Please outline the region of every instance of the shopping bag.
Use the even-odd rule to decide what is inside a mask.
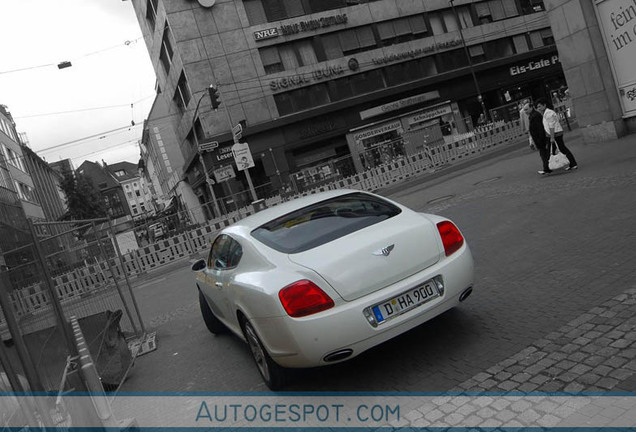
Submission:
[[[565,155],[561,153],[556,143],[552,143],[552,149],[551,154],[549,160],[549,170],[557,170],[566,166],[569,165],[569,161]]]

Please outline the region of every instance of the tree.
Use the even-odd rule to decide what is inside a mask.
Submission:
[[[63,174],[63,179],[60,186],[66,197],[67,213],[61,218],[64,220],[84,220],[89,219],[102,218],[107,216],[107,211],[104,203],[101,197],[89,179],[80,174],[75,175],[70,171],[66,170]]]

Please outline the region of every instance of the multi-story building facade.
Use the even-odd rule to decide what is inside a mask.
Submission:
[[[46,221],[55,221],[65,214],[67,210],[65,197],[60,186],[63,177],[46,162],[27,146],[23,144],[22,151],[24,157],[24,161],[33,181],[36,197],[42,208]]]
[[[249,143],[256,165],[249,170],[259,197],[290,183],[299,189],[346,176],[403,155],[420,152],[430,136],[466,131],[478,120],[484,106],[491,120],[516,118],[520,99],[550,96],[554,90],[562,91],[566,84],[542,0],[456,0],[452,3],[446,0],[220,0],[208,8],[189,0],[132,0],[156,73],[160,92],[157,97],[169,105],[169,114],[175,117],[175,140],[184,157],[183,176],[203,202],[211,199],[196,143],[219,142],[216,150],[205,154],[207,170],[215,180],[215,196],[222,196],[248,186],[242,173],[220,179],[217,174],[232,164],[232,126],[245,123],[242,140]],[[221,108],[213,111],[207,94],[210,84],[219,88]]]
[[[76,171],[76,175],[81,175],[90,180],[100,195],[103,200],[109,216],[112,218],[126,217],[131,215],[131,211],[128,205],[127,198],[121,185],[109,171],[106,167],[96,162],[84,161]]]
[[[110,164],[105,167],[109,172],[121,186],[125,194],[126,200],[131,212],[133,219],[139,219],[151,216],[155,214],[156,210],[153,197],[144,179],[138,172],[138,165],[128,162],[118,162],[120,163]]]
[[[67,172],[74,174],[75,169],[70,158],[61,160],[49,163],[49,166],[55,171],[63,177]]]
[[[46,218],[37,196],[33,180],[30,175],[18,134],[12,117],[6,106],[0,104],[0,149],[7,163],[8,172],[21,204],[27,217],[36,220],[41,220]]]

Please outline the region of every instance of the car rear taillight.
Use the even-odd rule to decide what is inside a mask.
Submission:
[[[437,223],[437,227],[441,237],[444,247],[446,256],[450,256],[459,249],[464,243],[464,239],[456,226],[452,222],[448,221],[445,221]]]
[[[317,313],[328,309],[334,306],[334,302],[327,294],[311,281],[307,280],[301,280],[287,286],[279,292],[279,297],[282,304],[289,316],[294,317],[302,317]]]

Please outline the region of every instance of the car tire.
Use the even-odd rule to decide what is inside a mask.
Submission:
[[[245,318],[243,321],[243,330],[245,337],[258,370],[263,380],[269,389],[275,391],[283,388],[286,381],[286,373],[285,369],[276,363],[271,357],[263,345],[254,328]]]
[[[216,334],[220,334],[225,333],[227,329],[223,323],[215,316],[213,312],[209,306],[205,297],[199,289],[199,303],[202,316],[205,324],[207,328],[211,333]]]

